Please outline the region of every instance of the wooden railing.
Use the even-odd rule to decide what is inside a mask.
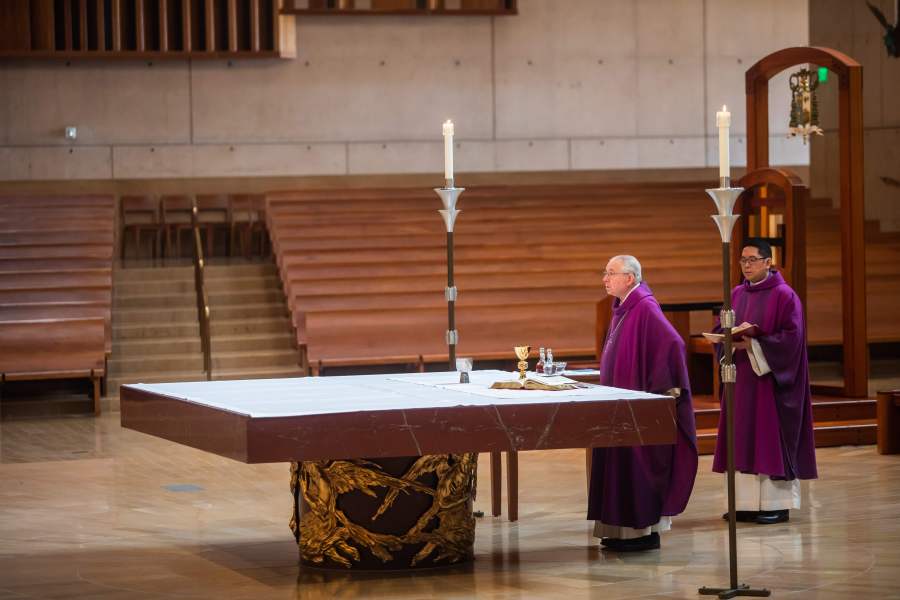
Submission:
[[[192,211],[192,234],[194,253],[194,264],[195,286],[200,334],[204,368],[207,380],[212,380],[211,344],[210,321],[210,311],[207,291],[205,286],[204,271],[204,259],[203,250],[197,217],[197,208],[196,199],[194,197]]]

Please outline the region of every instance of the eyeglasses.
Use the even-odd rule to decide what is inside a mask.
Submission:
[[[630,273],[624,272],[603,271],[601,274],[603,278],[610,277],[617,275],[626,275]]]
[[[740,265],[752,265],[759,261],[763,261],[767,258],[758,256],[752,256],[750,257],[743,257],[739,259]]]

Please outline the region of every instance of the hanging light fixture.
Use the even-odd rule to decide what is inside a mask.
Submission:
[[[789,79],[789,84],[792,94],[789,130],[789,137],[801,136],[805,145],[811,135],[824,135],[823,131],[819,126],[818,103],[816,93],[819,83],[818,76],[805,68],[792,74]]]

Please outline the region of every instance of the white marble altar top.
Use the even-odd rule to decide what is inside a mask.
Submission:
[[[565,391],[513,390],[490,390],[492,382],[516,379],[517,373],[494,370],[471,371],[469,384],[459,384],[459,372],[317,377],[147,384],[135,384],[128,387],[255,418],[285,417],[370,411],[462,406],[517,405],[568,402],[590,402],[662,398],[666,396],[596,385]]]

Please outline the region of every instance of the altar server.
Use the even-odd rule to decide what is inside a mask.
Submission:
[[[800,507],[800,479],[815,479],[817,475],[804,317],[800,299],[778,271],[772,268],[772,249],[766,240],[749,239],[742,249],[741,267],[745,280],[731,291],[736,324],[758,326],[758,335],[735,342],[734,360],[737,370],[734,398],[736,493],[737,520],[762,524],[780,523],[789,520],[789,509]],[[727,468],[725,418],[725,408],[723,402],[713,465],[713,471],[723,473]]]

